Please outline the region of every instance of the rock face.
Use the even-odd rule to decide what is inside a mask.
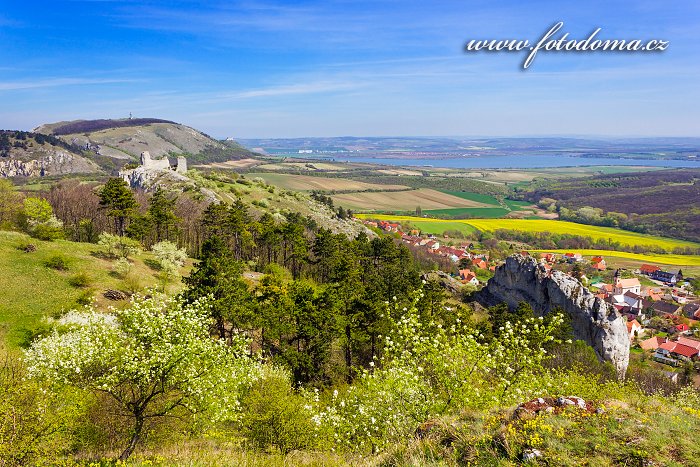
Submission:
[[[497,268],[494,276],[476,296],[476,300],[488,307],[503,302],[514,308],[522,301],[528,302],[536,313],[546,314],[557,308],[564,310],[570,317],[575,337],[585,341],[593,348],[600,359],[611,362],[615,367],[620,377],[624,377],[629,361],[630,342],[624,318],[610,305],[594,295],[577,280],[559,271],[549,272],[532,258],[518,255],[508,257],[505,263]]]
[[[0,177],[36,177],[54,175],[60,175],[74,173],[87,173],[99,171],[99,168],[93,163],[84,158],[62,151],[56,151],[38,158],[29,160],[23,160],[15,158],[4,158],[0,159]]]

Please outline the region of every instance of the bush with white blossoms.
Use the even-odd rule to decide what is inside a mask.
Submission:
[[[342,393],[335,391],[329,404],[323,404],[315,398],[309,401],[316,411],[314,421],[319,428],[332,430],[337,443],[352,449],[375,451],[394,441],[402,439],[413,433],[419,424],[429,419],[467,407],[486,408],[499,404],[509,404],[542,390],[538,376],[544,374],[542,363],[548,357],[543,345],[550,341],[563,320],[559,315],[545,323],[541,318],[528,320],[516,326],[507,324],[501,336],[492,342],[486,342],[475,330],[453,326],[447,329],[435,322],[421,323],[415,301],[413,305],[400,311],[396,305],[388,313],[394,329],[386,339],[384,356],[370,370],[364,371],[353,384]]]
[[[126,258],[141,253],[141,244],[137,241],[126,237],[122,237],[104,232],[99,235],[98,242],[99,246],[103,247],[105,254],[110,257],[117,258]]]
[[[108,394],[132,416],[133,435],[121,458],[127,458],[139,442],[144,424],[149,419],[170,414],[181,408],[194,413],[206,413],[211,420],[230,420],[239,417],[239,396],[263,371],[261,365],[248,355],[248,341],[235,335],[228,343],[210,338],[210,312],[206,300],[185,304],[175,299],[157,295],[148,299],[135,296],[129,308],[105,314],[88,307],[85,311],[68,313],[55,327],[53,334],[36,342],[25,354],[29,377],[47,381],[56,385],[67,385]]]
[[[167,270],[176,270],[184,265],[187,258],[187,255],[185,249],[179,249],[176,244],[166,240],[155,244],[151,248],[161,266],[162,269]]]

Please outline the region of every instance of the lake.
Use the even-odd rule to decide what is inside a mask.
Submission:
[[[403,159],[359,156],[353,157],[316,157],[307,154],[303,155],[288,154],[287,156],[293,158],[329,160],[348,162],[403,166],[429,166],[447,168],[480,169],[513,169],[585,166],[645,166],[649,167],[700,168],[700,161],[681,160],[603,158],[554,155],[519,155],[489,156],[461,158],[427,159]]]

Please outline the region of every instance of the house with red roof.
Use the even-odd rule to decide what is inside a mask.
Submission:
[[[679,336],[677,340],[678,343],[691,347],[692,347],[700,351],[700,341],[698,340],[693,339],[681,336]]]
[[[639,343],[640,347],[645,350],[655,350],[663,343],[669,341],[665,338],[654,336]]]
[[[487,269],[488,265],[486,261],[482,258],[476,258],[472,259],[472,265],[480,269]]]
[[[660,267],[646,264],[643,264],[640,268],[640,273],[648,276],[657,271],[660,271],[661,269]]]
[[[606,263],[603,257],[601,256],[596,256],[591,259],[593,269],[594,268],[598,270],[603,271],[607,269]]]
[[[667,363],[675,365],[679,363],[679,361],[689,361],[697,359],[700,352],[699,350],[693,347],[676,342],[668,341],[659,345],[653,358],[658,359],[664,363]],[[672,360],[676,363],[671,363],[667,360]]]

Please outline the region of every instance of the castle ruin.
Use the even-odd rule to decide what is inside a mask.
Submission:
[[[153,159],[148,151],[141,152],[141,166],[146,169],[163,170],[171,170],[183,174],[187,172],[187,162],[185,156],[178,156],[177,161],[175,165],[171,165],[170,160],[166,157],[162,159]]]

